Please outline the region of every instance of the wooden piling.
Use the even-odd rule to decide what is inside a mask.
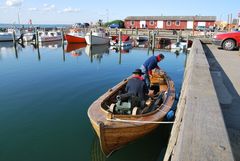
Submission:
[[[177,43],[181,42],[180,41],[180,32],[178,32],[177,37]]]
[[[186,49],[188,49],[189,39],[189,35],[187,35],[186,45]]]
[[[16,34],[14,29],[13,31],[13,40],[14,46],[16,43]]]
[[[90,32],[90,45],[92,45],[92,29]]]
[[[122,42],[122,30],[120,29],[119,33],[119,37],[118,39],[119,41],[118,40],[119,44],[119,50],[120,50]]]
[[[136,36],[138,36],[138,27],[136,30]]]
[[[65,37],[64,36],[64,32],[62,28],[61,30],[62,40],[62,44],[64,47],[64,41]]]
[[[153,51],[155,47],[155,43],[156,35],[153,31],[152,38],[152,49]]]

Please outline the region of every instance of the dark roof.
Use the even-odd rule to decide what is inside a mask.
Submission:
[[[180,20],[193,21],[194,19],[200,21],[216,21],[216,16],[129,16],[124,19],[126,20]]]

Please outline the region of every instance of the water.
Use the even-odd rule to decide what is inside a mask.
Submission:
[[[0,43],[0,152],[0,161],[64,161],[68,160],[75,161],[124,161],[154,161],[161,160],[166,149],[167,141],[169,136],[170,126],[161,126],[152,133],[144,137],[116,152],[109,158],[105,158],[100,149],[98,140],[93,131],[89,120],[87,116],[87,110],[91,103],[109,89],[128,76],[146,60],[153,53],[145,49],[130,49],[122,50],[121,53],[111,50],[106,46],[95,47],[91,50],[83,45],[64,46],[64,52],[60,41],[59,43],[48,43],[40,45],[39,50],[34,48],[31,44],[27,44],[23,47],[19,45],[14,49],[12,43]],[[165,60],[160,63],[160,67],[166,71],[170,77],[174,80],[177,92],[180,90],[183,76],[186,55],[182,53],[178,55],[170,52],[163,52],[165,56]],[[155,51],[156,54],[160,52]]]

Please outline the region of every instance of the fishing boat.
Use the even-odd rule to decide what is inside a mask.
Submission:
[[[15,36],[17,36],[15,38],[16,40],[20,38],[21,34],[19,30],[13,29],[9,29],[5,32],[0,32],[0,42],[11,41],[13,41],[13,35],[14,37],[13,33],[15,32]]]
[[[86,34],[85,39],[87,43],[87,44],[92,45],[108,44],[109,44],[110,40],[110,39],[107,34],[107,33],[102,30],[98,30],[98,31],[91,32]]]
[[[101,148],[103,152],[106,156],[110,156],[112,152],[116,151],[129,143],[149,133],[155,129],[164,120],[165,116],[171,108],[174,102],[175,98],[175,89],[173,81],[164,72],[154,71],[151,80],[151,90],[153,94],[145,103],[141,103],[141,105],[135,106],[133,102],[130,101],[124,102],[122,98],[127,97],[124,91],[126,85],[130,77],[122,81],[104,94],[94,102],[91,105],[88,110],[88,116],[93,127],[100,141]]]
[[[129,39],[131,38],[127,35],[122,35],[121,38],[121,42],[120,46],[131,46],[132,44],[132,40]],[[110,42],[110,45],[113,46],[119,46],[119,37],[117,36],[112,36],[112,38]]]
[[[65,35],[65,39],[66,39],[68,43],[84,43],[86,42],[84,33],[82,32],[78,29],[71,29],[69,33]]]
[[[57,41],[62,40],[62,36],[61,32],[57,31],[39,31],[38,34],[38,38],[39,42],[44,42]]]

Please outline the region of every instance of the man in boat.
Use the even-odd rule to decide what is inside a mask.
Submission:
[[[158,66],[158,62],[162,61],[164,59],[164,55],[160,53],[160,54],[156,56],[152,56],[145,61],[143,65],[142,65],[140,69],[141,69],[141,70],[144,74],[143,76],[145,81],[148,88],[149,90],[150,86],[150,77],[152,77],[152,71],[153,69],[157,69],[160,70],[160,67]]]
[[[147,94],[148,96],[148,89],[144,80],[142,76],[145,73],[142,73],[141,69],[136,69],[133,73],[133,74],[132,78],[129,79],[125,89],[127,93],[137,97],[142,101],[147,99],[148,98]]]

